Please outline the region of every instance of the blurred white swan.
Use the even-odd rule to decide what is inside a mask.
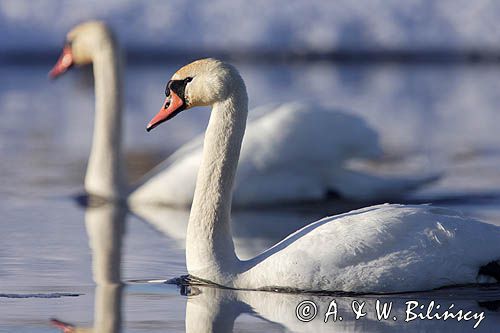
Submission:
[[[184,110],[201,105],[212,105],[212,110],[203,145],[203,152],[186,237],[186,255],[188,272],[193,277],[216,284],[239,289],[272,289],[281,288],[299,290],[338,290],[360,292],[398,292],[431,289],[449,285],[480,282],[480,275],[489,274],[499,280],[500,228],[464,217],[451,210],[423,205],[419,206],[387,205],[374,206],[323,219],[306,226],[254,258],[243,261],[236,256],[232,236],[230,220],[232,190],[246,123],[248,98],[243,80],[234,67],[213,59],[204,59],[186,65],[173,75],[167,86],[167,97],[163,107],[146,128],[150,130]]]
[[[344,112],[298,103],[289,103],[277,106],[261,107],[259,111],[264,115],[250,122],[244,135],[234,189],[233,204],[238,206],[324,199],[329,192],[334,192],[344,198],[361,201],[382,200],[397,198],[406,192],[413,190],[438,178],[437,174],[401,177],[386,177],[364,173],[349,168],[346,164],[351,160],[380,158],[383,154],[378,139],[377,133],[361,118]],[[131,196],[132,202],[167,203],[186,207],[191,204],[194,192],[196,175],[201,161],[203,146],[202,135],[181,147],[162,164],[146,176],[146,180]]]
[[[262,107],[259,112],[263,115],[250,123],[244,139],[233,199],[235,205],[247,205],[323,199],[329,192],[334,192],[346,198],[360,201],[383,200],[400,197],[404,193],[437,179],[436,175],[400,177],[384,177],[348,169],[345,163],[353,159],[373,159],[382,155],[377,133],[361,118],[344,112],[323,108],[319,106],[292,103],[279,106]],[[129,192],[125,188],[121,158],[122,128],[121,75],[118,46],[111,33],[104,24],[97,22],[87,22],[76,27],[67,34],[67,43],[59,60],[51,72],[52,78],[60,75],[73,65],[93,63],[94,68],[96,109],[93,139],[85,180],[85,188],[88,193],[113,200],[122,200],[130,193],[130,202],[190,206],[194,194],[195,181],[202,154],[202,142],[201,137],[186,144],[150,173]]]

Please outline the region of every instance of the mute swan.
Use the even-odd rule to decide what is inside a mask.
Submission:
[[[382,157],[382,150],[378,142],[378,134],[362,119],[349,113],[323,108],[317,105],[312,108],[303,103],[294,102],[272,107],[268,109],[265,115],[250,122],[244,136],[234,188],[233,204],[238,206],[324,199],[328,192],[335,192],[343,198],[358,201],[377,201],[399,197],[405,193],[436,180],[438,175],[387,177],[365,173],[348,168],[347,162],[356,159],[370,159]],[[182,206],[191,204],[194,191],[196,175],[200,164],[202,153],[202,138],[197,138],[182,147],[167,160],[164,165],[148,175],[148,181],[133,193],[131,197],[133,201],[156,203],[166,202]]]
[[[449,285],[479,282],[479,273],[491,273],[499,281],[500,228],[464,217],[451,210],[423,205],[382,205],[369,207],[326,218],[305,226],[253,259],[242,261],[236,256],[231,231],[230,218],[232,191],[242,141],[246,124],[248,99],[244,82],[234,66],[212,59],[194,61],[178,70],[167,84],[165,105],[146,127],[149,131],[183,111],[198,106],[213,106],[205,136],[202,157],[186,237],[186,260],[188,273],[195,278],[231,288],[244,289],[275,289],[316,291],[395,292],[431,289]]]
[[[92,145],[85,178],[85,188],[88,193],[114,201],[123,199],[124,191],[121,144],[122,119],[121,112],[121,74],[119,60],[119,52],[115,41],[109,29],[102,22],[87,22],[77,26],[67,34],[67,41],[61,55],[53,69],[49,73],[50,77],[54,78],[60,75],[75,64],[93,64],[95,87],[95,118]]]
[[[437,175],[413,177],[389,178],[366,174],[347,169],[344,164],[355,157],[364,159],[380,157],[382,151],[378,143],[377,133],[361,118],[343,112],[293,103],[265,109],[265,115],[250,123],[244,141],[233,201],[235,205],[245,205],[322,199],[330,190],[344,197],[355,200],[379,200],[398,197],[403,193],[435,180]],[[113,200],[125,199],[126,195],[121,165],[121,75],[117,44],[108,28],[101,22],[87,22],[76,27],[67,34],[67,42],[58,61],[50,73],[50,77],[57,77],[75,64],[94,64],[96,111],[93,140],[85,181],[85,188],[88,193]],[[129,202],[134,203],[150,203],[186,206],[191,204],[194,191],[196,175],[201,160],[202,140],[193,140],[182,147],[148,175],[130,191]]]

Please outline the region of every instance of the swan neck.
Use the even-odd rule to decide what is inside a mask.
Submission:
[[[123,179],[121,157],[121,132],[122,128],[121,109],[122,104],[121,97],[121,75],[118,50],[113,41],[109,40],[105,45],[96,52],[93,58],[93,67],[95,86],[95,116],[92,146],[86,173],[85,184],[86,190],[91,194],[101,196],[109,199],[118,200],[122,193]]]
[[[203,154],[198,176],[188,227],[186,242],[187,269],[190,274],[217,283],[224,284],[231,279],[224,280],[224,274],[231,274],[238,266],[239,260],[235,253],[230,224],[232,190],[245,128],[248,109],[246,89],[241,79],[242,88],[237,90],[227,100],[214,104],[205,136]]]

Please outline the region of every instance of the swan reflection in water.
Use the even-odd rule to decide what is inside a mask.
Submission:
[[[80,328],[53,318],[51,322],[65,333],[82,332],[116,333],[121,332],[122,317],[121,315],[123,284],[121,280],[121,270],[122,242],[125,231],[125,217],[127,212],[125,208],[117,205],[107,204],[103,204],[96,206],[87,208],[85,214],[85,223],[89,239],[89,243],[92,253],[92,264],[93,278],[96,284],[95,293],[94,316],[94,324],[93,328]]]
[[[186,313],[186,332],[232,332],[235,321],[238,316],[245,313],[265,321],[274,323],[285,331],[296,332],[349,332],[360,331],[381,332],[409,330],[414,331],[426,331],[430,329],[441,332],[471,331],[475,325],[481,331],[490,331],[500,324],[500,313],[489,310],[499,305],[494,301],[493,293],[498,300],[500,289],[493,292],[487,288],[474,290],[468,289],[443,290],[426,293],[382,296],[358,296],[293,294],[259,291],[242,291],[199,286],[193,286],[186,289],[186,294],[190,295],[187,302]],[[413,310],[415,314],[425,314],[432,301],[436,304],[432,313],[443,313],[453,304],[451,311],[456,314],[460,308],[471,312],[469,321],[455,319],[441,320],[416,319],[406,322],[407,302],[415,302],[424,306],[423,310]],[[377,299],[381,308],[392,306],[386,319],[379,320],[376,315]],[[480,303],[474,299],[484,297],[491,300]],[[355,310],[360,311],[360,318],[356,320]],[[439,303],[440,311],[434,310]],[[413,315],[407,317],[412,319]]]
[[[430,329],[442,332],[462,330],[471,330],[477,322],[479,331],[490,331],[500,324],[500,315],[498,311],[499,287],[474,287],[447,289],[422,293],[393,295],[356,295],[336,294],[326,295],[283,293],[263,291],[232,290],[203,285],[180,286],[180,293],[186,296],[185,321],[185,332],[232,332],[243,314],[252,317],[252,331],[269,330],[299,332],[370,331],[375,332],[400,331],[407,328],[413,331]],[[120,278],[120,270],[122,243],[125,227],[125,210],[121,207],[110,205],[103,205],[96,207],[89,207],[86,212],[86,226],[92,251],[93,275],[96,283],[95,296],[94,327],[90,328],[80,328],[57,320],[52,322],[64,332],[96,332],[103,333],[120,332],[122,327],[122,284]],[[291,230],[297,229],[307,212],[245,211],[235,211],[233,215],[236,245],[240,255],[250,257],[266,248]],[[169,239],[183,244],[189,212],[161,207],[144,207],[144,209],[134,209],[134,213],[141,216]],[[417,301],[426,308],[420,311],[425,314],[432,300],[442,309],[431,313],[442,313],[454,304],[453,311],[461,310],[471,311],[477,316],[468,321],[446,320],[414,320],[406,323],[406,304],[410,301]],[[129,282],[124,297],[134,297],[133,290],[139,286],[143,294],[153,295],[155,299],[165,297],[165,314],[169,311],[169,298],[161,289],[169,289],[169,285]],[[383,304],[392,304],[392,310],[387,320],[378,320],[376,316],[377,299]],[[364,303],[360,311],[367,314],[356,321],[352,302],[359,307]],[[259,227],[254,221],[269,221],[271,218],[275,223],[265,223],[266,228]],[[299,321],[297,311],[302,320],[308,320],[307,314],[317,311],[312,321]],[[276,216],[283,216],[283,221],[297,221],[293,223],[280,223]],[[330,314],[325,324],[325,313],[336,310],[336,314]],[[142,300],[144,308],[148,307],[147,300]],[[313,301],[317,309],[308,308]]]

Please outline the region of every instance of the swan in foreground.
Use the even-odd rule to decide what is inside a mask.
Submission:
[[[436,179],[436,175],[397,177],[386,177],[363,173],[346,168],[345,163],[353,159],[372,159],[382,156],[377,134],[362,118],[343,112],[295,103],[261,108],[262,116],[250,123],[243,144],[233,203],[241,206],[246,205],[323,199],[329,191],[349,199],[365,201],[400,197],[404,193],[417,188]],[[183,206],[190,206],[193,197],[197,170],[201,160],[202,140],[196,139],[187,143],[130,190],[125,190],[121,158],[122,128],[121,75],[118,46],[109,29],[102,22],[88,22],[77,26],[68,33],[66,45],[58,61],[50,73],[51,78],[59,76],[72,66],[93,63],[95,86],[96,111],[92,146],[85,179],[85,188],[88,193],[113,200],[122,200],[130,193],[129,202],[134,203],[150,203]]]
[[[488,280],[482,275],[491,275],[499,281],[500,228],[467,218],[452,210],[424,205],[382,205],[369,207],[322,219],[304,227],[254,258],[243,261],[236,256],[232,237],[230,219],[232,192],[247,116],[247,95],[244,81],[233,66],[213,59],[205,59],[193,62],[178,70],[167,84],[165,105],[146,127],[149,131],[183,111],[198,106],[212,106],[211,116],[206,130],[200,167],[186,237],[186,259],[188,273],[194,278],[232,288],[243,289],[277,289],[311,291],[398,292],[431,289],[449,285],[474,283]]]

